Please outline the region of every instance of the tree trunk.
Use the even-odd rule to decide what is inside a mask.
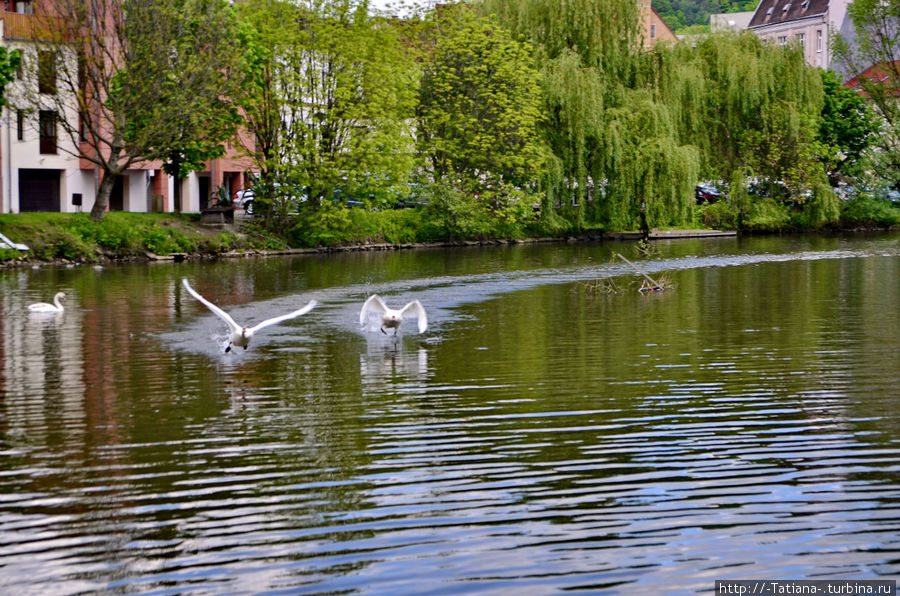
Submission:
[[[114,185],[118,175],[104,172],[101,182],[96,195],[95,201],[90,214],[90,219],[96,222],[100,222],[105,214]]]
[[[182,161],[179,152],[171,152],[169,156],[169,161],[168,168],[174,180],[174,211],[177,213],[181,213],[183,209],[182,202],[182,189],[180,184],[181,180],[180,175]]]

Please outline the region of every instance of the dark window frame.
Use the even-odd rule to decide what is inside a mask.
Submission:
[[[42,154],[57,154],[57,112],[49,110],[41,110],[39,113],[39,152]]]

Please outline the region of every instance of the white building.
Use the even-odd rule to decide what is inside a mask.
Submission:
[[[62,45],[55,51],[46,51],[46,44],[38,44],[32,39],[34,7],[32,0],[0,0],[0,45],[10,50],[20,50],[23,60],[17,79],[8,85],[5,91],[7,102],[0,116],[0,213],[14,213],[31,211],[70,212],[88,211],[92,208],[101,177],[101,170],[88,160],[78,157],[90,151],[85,144],[79,149],[59,125],[59,118],[67,118],[67,122],[78,122],[75,109],[63,115],[56,112],[60,103],[49,98],[63,91],[54,84],[57,60],[73,59],[71,50]],[[148,163],[127,170],[116,182],[108,209],[134,212],[174,211],[174,179],[161,172],[159,163]],[[215,188],[224,187],[229,194],[247,184],[246,173],[253,167],[249,160],[231,156],[208,162],[206,171],[192,173],[182,183],[182,212],[198,212],[206,206]]]
[[[801,46],[807,63],[813,66],[825,69],[831,69],[845,75],[845,68],[833,58],[833,37],[836,32],[851,42],[855,37],[852,21],[846,9],[852,0],[762,0],[753,15],[747,28],[767,43],[782,45],[795,43]]]

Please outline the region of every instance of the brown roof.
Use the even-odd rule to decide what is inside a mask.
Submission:
[[[762,0],[751,18],[748,28],[753,28],[799,20],[825,14],[828,10],[830,0]]]

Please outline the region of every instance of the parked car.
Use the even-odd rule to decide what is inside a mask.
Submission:
[[[722,191],[712,184],[708,183],[703,183],[695,187],[695,198],[698,205],[705,203],[715,203],[723,197]]]
[[[402,196],[395,198],[392,205],[392,209],[403,209],[420,207],[427,204],[427,199],[424,197],[423,190],[417,182],[408,182],[408,191]]]
[[[255,194],[253,189],[242,189],[235,192],[233,196],[233,203],[235,207],[243,209],[249,215],[253,215],[253,210]]]

